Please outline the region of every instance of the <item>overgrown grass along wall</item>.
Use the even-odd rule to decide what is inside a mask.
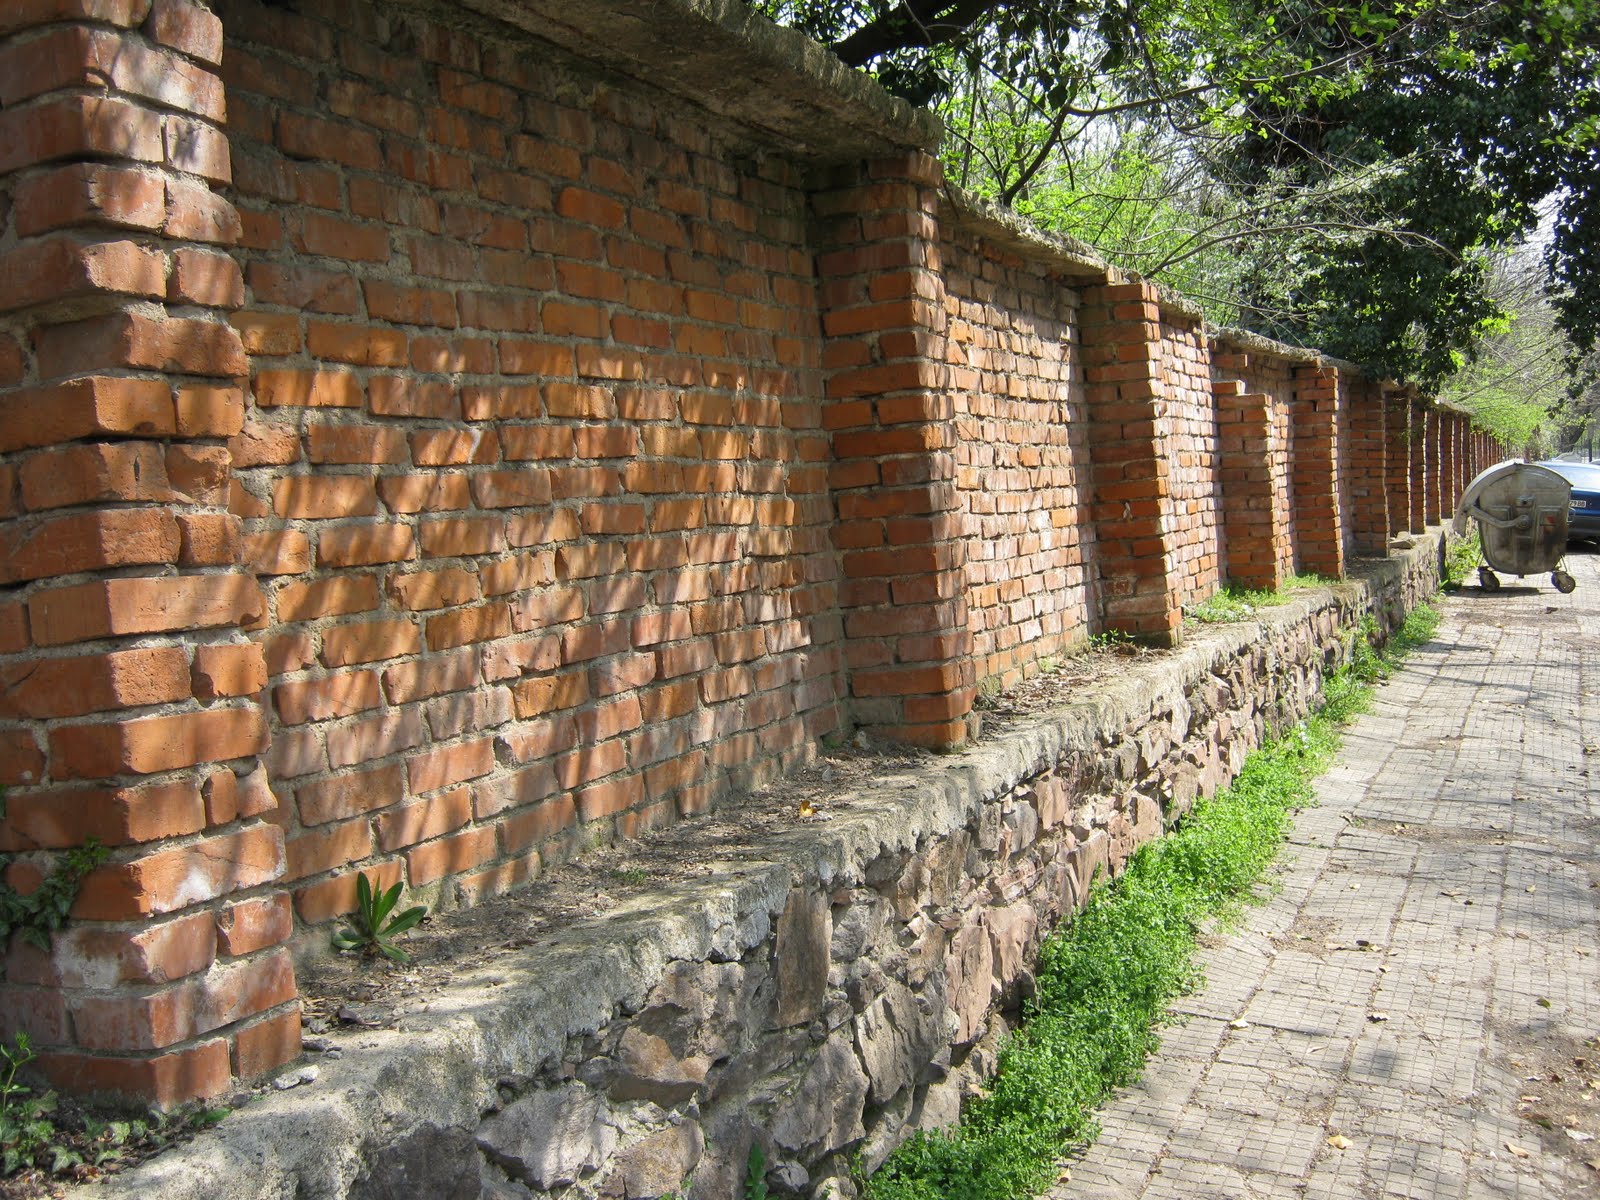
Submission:
[[[1231,787],[1197,803],[1169,835],[1140,848],[1117,881],[1097,887],[1085,909],[1046,942],[1039,958],[1038,989],[1026,1021],[1002,1050],[999,1072],[987,1094],[968,1104],[958,1128],[913,1136],[867,1183],[868,1200],[1012,1200],[1037,1193],[1055,1180],[1060,1156],[1093,1140],[1097,1133],[1095,1110],[1114,1088],[1133,1082],[1158,1044],[1172,998],[1197,989],[1204,980],[1195,960],[1197,936],[1262,896],[1261,878],[1278,853],[1296,810],[1312,802],[1314,779],[1326,769],[1339,746],[1339,728],[1368,706],[1374,684],[1408,653],[1431,638],[1438,612],[1426,605],[1416,608],[1381,652],[1375,647],[1376,627],[1369,622],[1355,635],[1348,663],[1326,681],[1323,708],[1251,755]]]

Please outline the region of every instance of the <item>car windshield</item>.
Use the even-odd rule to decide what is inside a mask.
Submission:
[[[1559,473],[1575,486],[1587,490],[1600,490],[1600,464],[1558,461],[1548,461],[1538,464]]]

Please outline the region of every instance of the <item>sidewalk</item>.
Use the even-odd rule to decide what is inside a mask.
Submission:
[[[1319,806],[1299,816],[1271,902],[1250,910],[1204,953],[1207,987],[1177,1005],[1186,1021],[1169,1029],[1141,1084],[1116,1097],[1102,1113],[1103,1134],[1051,1200],[1188,1200],[1301,1197],[1317,1200],[1600,1196],[1600,1117],[1600,947],[1600,804],[1591,788],[1600,777],[1600,556],[1576,554],[1567,560],[1579,590],[1562,597],[1543,576],[1495,596],[1469,588],[1444,601],[1440,630],[1378,694],[1373,710],[1348,730],[1337,764],[1318,784]]]

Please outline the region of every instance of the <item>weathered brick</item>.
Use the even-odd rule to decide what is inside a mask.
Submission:
[[[271,882],[279,877],[284,863],[282,832],[273,825],[256,825],[231,833],[214,835],[194,844],[158,850],[127,862],[101,866],[85,877],[71,914],[83,920],[123,921],[177,910],[237,891]]]
[[[254,581],[235,574],[154,578],[122,578],[101,580],[35,592],[28,603],[30,624],[34,640],[38,645],[59,645],[105,637],[246,624],[262,615],[264,601]]]
[[[42,718],[74,716],[172,702],[189,698],[190,688],[187,656],[177,646],[122,651],[96,655],[41,658],[0,666],[0,716]]]
[[[204,711],[134,719],[111,724],[58,726],[51,731],[50,744],[55,773],[62,778],[98,778],[128,773],[151,774],[207,762],[254,756],[266,748],[268,736],[261,712],[253,708],[217,708]]]

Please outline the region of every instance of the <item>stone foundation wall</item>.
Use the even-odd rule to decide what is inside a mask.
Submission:
[[[1431,534],[1363,579],[1263,613],[1259,621],[1193,630],[1181,651],[1135,662],[1113,682],[965,752],[885,775],[829,804],[833,820],[791,826],[705,862],[692,882],[567,928],[551,941],[472,975],[396,1030],[349,1035],[313,1085],[246,1110],[209,1137],[110,1183],[98,1195],[189,1200],[277,1196],[379,1198],[659,1197],[672,1192],[708,1200],[737,1196],[751,1144],[762,1144],[776,1195],[851,1197],[850,1163],[872,1170],[913,1128],[947,1125],[992,1069],[1046,932],[1081,905],[1097,872],[1117,873],[1131,851],[1236,773],[1249,751],[1314,707],[1326,672],[1347,655],[1352,627],[1368,611],[1387,629],[1437,586],[1438,542]]]

